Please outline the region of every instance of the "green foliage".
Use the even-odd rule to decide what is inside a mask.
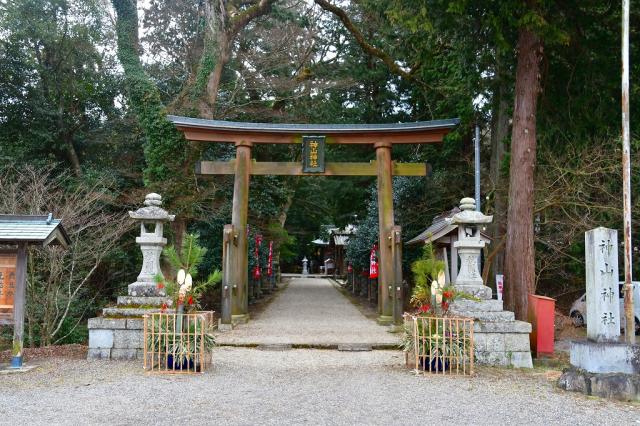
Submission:
[[[219,284],[222,280],[222,275],[221,271],[216,269],[208,275],[205,280],[198,281],[193,283],[191,288],[181,294],[181,285],[176,280],[163,278],[161,275],[156,276],[155,280],[159,288],[165,288],[167,295],[173,299],[173,306],[177,306],[179,301],[186,304],[189,311],[194,311],[201,308],[200,303],[203,294]],[[200,268],[207,250],[198,244],[198,240],[199,236],[195,234],[185,234],[179,253],[174,246],[169,246],[163,250],[163,255],[172,267],[174,275],[177,275],[180,270],[182,270],[193,278],[197,277]]]
[[[411,270],[413,274],[414,286],[412,293],[411,300],[412,305],[417,306],[427,305],[431,302],[432,296],[431,286],[434,281],[437,282],[440,274],[444,273],[445,263],[435,258],[432,243],[424,244],[422,258],[412,263]],[[445,286],[443,281],[440,285]]]
[[[107,141],[100,131],[106,120],[120,121],[119,112],[114,103],[119,94],[120,79],[116,71],[115,57],[101,48],[113,36],[103,24],[105,16],[100,3],[92,0],[24,0],[3,3],[0,9],[0,26],[3,30],[0,45],[0,158],[8,162],[37,164],[43,166],[53,161],[78,174],[82,172],[80,163],[88,157],[93,144]]]
[[[417,287],[425,287],[430,286],[432,282],[437,280],[439,272],[444,271],[445,266],[444,262],[436,258],[434,252],[432,243],[426,243],[423,248],[423,254],[422,259],[415,261],[412,265],[411,269],[414,276],[414,281]]]
[[[163,254],[174,270],[175,271],[183,269],[195,278],[198,272],[198,268],[202,262],[207,250],[206,248],[202,247],[198,244],[199,235],[195,234],[188,234],[184,236],[179,253],[174,245],[167,246],[163,251]]]

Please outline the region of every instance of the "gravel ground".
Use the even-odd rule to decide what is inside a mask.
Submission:
[[[204,374],[185,376],[151,375],[143,372],[139,363],[55,359],[43,361],[38,369],[25,374],[0,377],[0,424],[177,424],[225,424],[250,425],[326,424],[339,425],[362,424],[380,425],[401,424],[571,424],[625,425],[640,424],[640,405],[595,399],[560,391],[553,384],[560,372],[538,370],[526,371],[483,368],[474,378],[463,377],[417,376],[403,367],[403,355],[397,351],[343,352],[328,350],[310,350],[266,351],[255,349],[222,347],[215,350],[213,367]]]
[[[293,278],[287,287],[281,291],[257,318],[244,325],[237,326],[233,331],[220,334],[217,341],[221,344],[250,345],[269,344],[327,345],[336,344],[375,344],[384,345],[397,344],[400,336],[388,332],[388,327],[380,326],[373,320],[366,317],[326,279],[316,278]]]

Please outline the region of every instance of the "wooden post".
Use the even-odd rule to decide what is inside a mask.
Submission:
[[[400,325],[402,322],[404,308],[402,266],[402,249],[401,226],[392,226],[392,247],[394,270],[394,279],[392,292],[393,310],[393,320],[395,325]]]
[[[235,265],[233,274],[235,287],[232,299],[232,323],[242,323],[248,321],[248,247],[247,224],[249,189],[249,180],[251,164],[251,142],[241,142],[236,144],[235,176],[232,219],[237,245],[235,252],[235,263],[232,259],[231,264]]]
[[[458,270],[458,252],[456,247],[454,247],[454,244],[458,239],[457,235],[453,235],[451,238],[450,251],[451,249],[451,284],[455,284],[457,280]]]
[[[634,289],[632,279],[632,230],[631,176],[630,137],[630,124],[629,57],[629,30],[630,0],[623,0],[622,5],[622,93],[621,101],[622,111],[622,141],[623,197],[624,275],[624,307],[626,323],[625,332],[625,342],[629,344],[635,344],[636,340],[635,331]]]
[[[222,258],[223,266],[222,292],[221,309],[221,324],[225,324],[228,329],[232,324],[232,289],[235,284],[234,275],[234,262],[237,250],[235,246],[236,240],[233,225],[228,224],[224,226],[223,235],[223,254]]]
[[[22,355],[23,347],[24,317],[26,290],[27,243],[22,241],[18,246],[15,289],[14,300],[14,330],[12,351],[11,368],[21,369],[23,365],[23,359]]]
[[[379,264],[378,291],[378,322],[382,324],[391,324],[393,320],[393,303],[389,290],[389,286],[393,287],[395,279],[391,234],[394,221],[392,186],[392,166],[391,155],[392,147],[391,143],[375,143],[377,166],[377,186],[379,221],[379,251],[380,255]]]

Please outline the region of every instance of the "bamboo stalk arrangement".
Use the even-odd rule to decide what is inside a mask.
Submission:
[[[151,313],[144,316],[144,349],[143,353],[144,363],[144,369],[150,372],[167,373],[203,373],[211,362],[212,354],[212,349],[215,344],[214,338],[211,332],[214,321],[214,314],[211,310],[201,312],[182,314],[170,312]]]
[[[474,365],[473,319],[453,317],[424,316],[405,313],[404,317],[405,331],[404,347],[406,364],[421,372],[426,373],[457,375],[473,375]]]

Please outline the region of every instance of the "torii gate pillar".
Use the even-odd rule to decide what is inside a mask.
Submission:
[[[231,263],[235,263],[232,268],[232,275],[231,279],[233,286],[231,293],[231,302],[232,323],[244,323],[249,319],[248,310],[248,242],[247,229],[249,186],[251,162],[251,150],[252,144],[248,142],[237,142],[236,147],[235,176],[234,185],[232,220],[236,245]]]
[[[377,166],[377,187],[379,222],[379,258],[378,311],[379,315],[378,322],[382,324],[393,324],[393,305],[392,294],[388,288],[395,289],[397,271],[395,271],[392,249],[392,233],[394,225],[392,178],[393,173],[391,157],[392,143],[375,143]]]

